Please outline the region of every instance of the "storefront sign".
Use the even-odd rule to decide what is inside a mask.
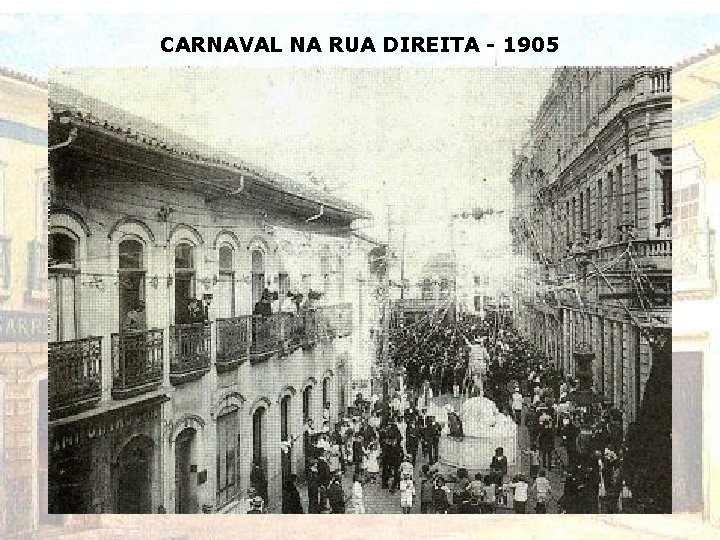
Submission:
[[[40,312],[0,311],[0,342],[44,342],[48,340],[47,327],[47,313]]]

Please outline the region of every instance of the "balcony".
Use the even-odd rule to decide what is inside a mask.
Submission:
[[[317,329],[317,315],[316,310],[305,310],[301,315],[302,322],[304,330],[304,338],[302,344],[303,349],[308,349],[312,347],[316,344],[318,336]]]
[[[101,337],[89,337],[82,339],[49,343],[48,357],[49,385],[49,413],[51,420],[94,407],[101,398],[101,361],[102,341]]]
[[[329,306],[324,306],[317,308],[317,321],[318,333],[321,339],[331,340],[337,338],[348,336],[351,332],[352,328],[352,315],[351,304],[344,304]]]
[[[120,400],[136,396],[157,388],[162,383],[163,367],[163,331],[159,329],[154,330],[113,333],[111,337],[112,343],[113,376],[112,391],[112,398]]]
[[[242,316],[238,317],[219,319],[216,322],[217,338],[217,347],[216,368],[219,373],[225,372],[235,368],[248,358],[249,353],[251,316]]]
[[[193,323],[189,324],[181,324],[170,327],[170,380],[173,385],[181,384],[200,378],[209,370],[210,364],[211,334],[211,327],[209,323]]]
[[[632,241],[632,257],[641,269],[652,272],[670,272],[672,263],[672,239],[640,239]],[[606,273],[622,273],[630,271],[630,262],[625,253],[628,247],[628,242],[617,242],[619,243],[597,245],[589,244],[578,246],[574,253],[577,261],[584,259],[607,268]]]
[[[291,313],[278,313],[278,319],[280,326],[280,337],[282,350],[284,354],[292,353],[303,345],[305,341],[305,328],[304,318]]]
[[[256,364],[265,360],[274,354],[278,352],[280,343],[280,327],[279,322],[280,314],[273,314],[269,316],[252,316],[252,339],[250,349],[250,358],[251,364]]]

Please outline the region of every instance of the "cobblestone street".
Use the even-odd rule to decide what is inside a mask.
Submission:
[[[389,490],[380,488],[379,479],[377,484],[370,483],[363,486],[366,514],[386,514],[401,513],[399,491],[392,494]],[[552,498],[547,506],[547,513],[560,513],[556,503],[563,491],[563,476],[564,470],[562,466],[555,466],[549,471],[547,476],[552,486]],[[420,513],[420,491],[421,467],[428,461],[423,457],[419,457],[415,469],[416,495],[412,513]],[[348,499],[348,514],[352,511],[351,501],[352,483],[352,468],[350,468],[343,477],[343,488]],[[441,396],[433,400],[435,406],[451,405],[458,411],[463,399]],[[521,451],[529,449],[529,436],[523,422],[518,431],[519,446]],[[529,471],[529,463],[527,457],[520,452],[520,470],[510,467],[509,472],[510,477],[519,472],[528,475]],[[531,486],[527,508],[527,513],[534,513],[535,503],[534,493]],[[307,490],[304,484],[298,485],[305,511],[307,511]],[[454,473],[454,469],[441,465],[440,469],[442,473],[446,475]],[[558,455],[565,463],[568,457],[563,449],[558,448]],[[511,509],[500,508],[497,513],[512,513]],[[470,470],[471,476],[478,472],[489,472],[485,471]]]

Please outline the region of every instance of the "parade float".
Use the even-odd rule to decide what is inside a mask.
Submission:
[[[510,468],[518,463],[517,426],[510,417],[499,412],[494,402],[487,398],[480,396],[470,398],[463,403],[458,415],[462,423],[462,435],[454,434],[452,429],[445,429],[441,438],[439,448],[439,459],[441,463],[449,466],[471,470],[489,470],[491,462],[497,448],[502,447]]]
[[[483,377],[487,369],[488,354],[483,344],[468,344],[470,361],[469,366],[470,374],[474,382],[475,391],[478,395],[465,400],[458,414],[451,410],[447,416],[447,423],[440,440],[439,451],[439,459],[441,463],[453,467],[471,470],[489,470],[491,462],[497,448],[502,447],[510,468],[519,463],[518,448],[517,425],[510,417],[501,413],[493,401],[483,396]]]

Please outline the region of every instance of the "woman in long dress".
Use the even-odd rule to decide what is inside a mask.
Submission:
[[[380,452],[377,442],[372,442],[366,451],[365,464],[365,470],[366,470],[369,482],[376,484],[377,476],[380,470],[378,460]]]
[[[404,455],[408,454],[406,445],[406,441],[407,425],[405,421],[404,416],[399,416],[399,419],[396,423],[401,436],[402,445],[401,447]]]
[[[401,479],[399,488],[400,490],[400,501],[402,513],[407,514],[411,513],[415,492],[415,487],[413,478],[410,476],[406,476]]]

